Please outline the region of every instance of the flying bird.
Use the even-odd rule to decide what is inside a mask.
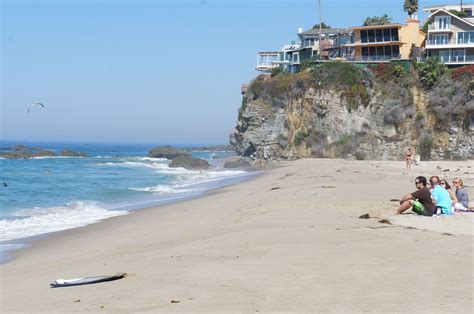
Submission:
[[[35,102],[37,103],[34,103],[28,108],[27,113],[29,113],[32,108],[37,106],[41,106],[41,107],[45,108],[45,105],[39,102]]]

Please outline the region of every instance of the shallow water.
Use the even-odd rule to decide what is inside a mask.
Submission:
[[[246,177],[250,173],[239,170],[227,170],[222,167],[222,160],[218,157],[227,157],[234,153],[218,151],[193,152],[193,156],[208,160],[213,167],[211,170],[199,171],[168,167],[170,160],[157,158],[147,158],[146,153],[155,145],[137,144],[98,144],[19,142],[11,142],[1,141],[1,147],[10,147],[20,144],[28,146],[38,146],[59,151],[66,148],[88,153],[89,157],[45,157],[29,159],[0,159],[0,181],[8,184],[0,187],[1,206],[0,211],[0,252],[24,245],[18,239],[84,226],[110,217],[126,214],[131,211],[161,203],[201,194],[210,189],[228,184]]]

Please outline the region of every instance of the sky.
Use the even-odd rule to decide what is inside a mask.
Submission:
[[[41,0],[1,0],[0,59],[1,84],[0,137],[6,140],[148,143],[184,145],[227,144],[236,122],[238,110],[242,101],[239,87],[259,74],[254,70],[257,52],[277,50],[283,45],[297,39],[297,28],[309,29],[319,21],[318,0]],[[404,23],[403,0],[321,0],[323,21],[333,27],[347,27],[360,25],[367,16],[388,14],[395,22]],[[460,1],[419,0],[420,18],[424,17],[421,7]],[[33,102],[42,102],[46,108],[35,107],[27,114],[27,110]]]

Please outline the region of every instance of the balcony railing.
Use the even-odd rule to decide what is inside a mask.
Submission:
[[[426,44],[429,45],[440,45],[438,46],[447,45],[474,45],[474,39],[468,40],[462,39],[464,38],[458,38],[454,37],[450,39],[439,38],[437,39],[431,39],[427,40]]]
[[[474,55],[469,55],[455,56],[449,55],[451,56],[438,56],[439,60],[445,63],[460,63],[458,64],[465,63],[474,63]],[[426,59],[426,57],[420,57],[416,59],[419,62],[424,62]]]
[[[435,31],[452,31],[451,24],[447,24],[443,25],[440,27],[438,23],[433,23],[428,26],[429,31],[430,30]]]
[[[349,61],[388,61],[394,59],[398,59],[400,58],[400,54],[396,55],[391,55],[371,56],[358,56],[354,57],[354,56],[347,57],[345,58]]]

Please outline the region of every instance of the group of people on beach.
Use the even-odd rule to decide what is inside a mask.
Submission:
[[[457,177],[452,181],[454,188],[453,190],[447,180],[442,180],[437,176],[431,176],[428,182],[425,176],[418,176],[415,180],[416,191],[404,196],[400,200],[400,205],[395,214],[401,214],[405,211],[411,208],[412,211],[420,215],[427,216],[431,216],[441,214],[450,215],[460,211],[469,211],[469,201],[468,194],[461,178]]]

